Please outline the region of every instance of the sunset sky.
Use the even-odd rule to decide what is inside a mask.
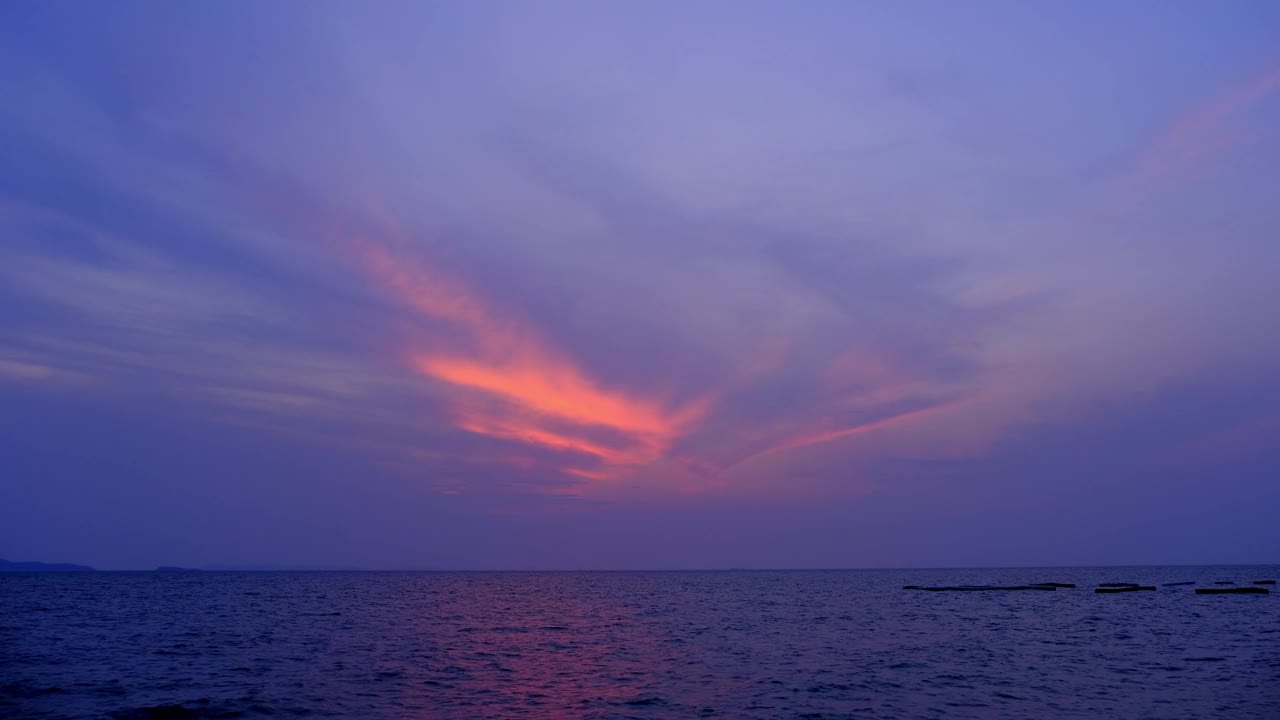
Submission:
[[[1128,2],[182,2],[50,3],[0,3],[0,557],[145,569],[156,565],[411,568],[609,568],[840,567],[1275,562],[1280,545],[1280,2]]]

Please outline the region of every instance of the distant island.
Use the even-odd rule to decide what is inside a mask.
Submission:
[[[213,572],[219,571],[230,572],[368,572],[365,568],[349,566],[300,566],[260,564],[248,565],[213,565],[201,568],[176,566],[158,566],[149,572],[166,573]],[[0,559],[0,572],[97,572],[98,569],[90,566],[70,563],[48,563],[32,561],[23,561],[17,562]],[[430,571],[429,567],[399,571]]]
[[[0,559],[0,572],[87,572],[96,571],[93,567],[82,565],[66,563],[46,563],[30,561],[16,562]]]
[[[366,568],[356,566],[328,565],[316,565],[312,566],[259,563],[257,564],[212,564],[200,569],[206,571],[235,572],[367,572]]]

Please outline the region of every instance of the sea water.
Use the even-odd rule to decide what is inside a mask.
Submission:
[[[228,718],[232,717],[511,718],[1280,718],[1280,595],[1195,595],[1193,586],[1161,587],[1157,592],[1094,594],[1098,582],[1238,582],[1278,577],[1280,567],[1033,568],[988,570],[432,573],[0,573],[0,718]],[[1076,582],[1080,587],[1049,592],[934,593],[901,589],[903,585],[1021,584],[1047,581]]]

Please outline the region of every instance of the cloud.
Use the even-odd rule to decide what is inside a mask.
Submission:
[[[421,374],[461,390],[451,412],[455,425],[463,430],[590,458],[591,466],[567,464],[564,471],[583,479],[606,479],[614,472],[659,460],[672,443],[706,412],[706,400],[695,400],[679,405],[631,395],[623,390],[606,388],[589,376],[564,352],[550,347],[534,329],[495,312],[469,288],[409,258],[394,257],[375,241],[360,241],[365,267],[394,295],[428,318],[441,321],[466,335],[470,345],[468,354],[408,351],[410,366]],[[615,435],[612,442],[595,439],[591,436],[602,429]],[[489,402],[475,401],[476,395]]]
[[[1121,185],[1128,193],[1149,192],[1160,184],[1196,179],[1197,172],[1211,166],[1229,150],[1254,136],[1242,123],[1248,114],[1280,89],[1280,60],[1265,67],[1246,82],[1229,89],[1195,105],[1181,114],[1151,142],[1138,159],[1132,172]]]
[[[94,380],[65,386],[103,403],[162,397],[169,417],[208,419],[312,449],[356,452],[370,471],[350,483],[370,495],[407,487],[508,517],[617,506],[775,501],[818,507],[826,499],[892,491],[900,476],[944,466],[985,501],[981,467],[1020,471],[1007,441],[1023,427],[1052,421],[1057,429],[1093,422],[1098,401],[1159,392],[1173,379],[1275,364],[1275,342],[1265,335],[1274,288],[1268,216],[1255,206],[1220,224],[1207,195],[1180,207],[1159,199],[1117,218],[1085,207],[1112,183],[1081,170],[1113,155],[1132,156],[1125,123],[1150,105],[1133,67],[1106,78],[1071,67],[1081,57],[1051,50],[1068,33],[1051,21],[991,44],[990,25],[968,18],[953,30],[955,55],[889,37],[856,7],[798,16],[767,9],[674,16],[657,6],[624,12],[463,8],[346,14],[320,4],[290,33],[293,10],[229,10],[161,22],[120,65],[87,63],[38,45],[1,79],[13,99],[0,116],[0,137],[18,169],[0,180],[1,378],[26,392],[63,376]],[[1233,126],[1277,88],[1271,71],[1174,122],[1127,174],[1153,183],[1175,180],[1212,161]],[[101,57],[124,40],[106,31],[75,38]],[[1126,91],[1114,113],[1093,112],[1105,99],[1112,84]]]
[[[0,380],[21,384],[43,384],[70,385],[88,382],[90,378],[78,372],[70,371],[51,365],[0,355]]]
[[[926,414],[947,408],[947,405],[927,407],[900,413],[865,423],[801,436],[789,439],[779,444],[768,447],[741,460],[736,465],[746,464],[765,457],[788,451],[843,439],[910,422]]]

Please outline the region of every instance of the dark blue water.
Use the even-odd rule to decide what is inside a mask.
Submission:
[[[593,718],[1280,718],[1280,596],[1196,596],[1192,587],[1162,587],[1160,591],[1098,596],[1091,587],[1100,582],[1248,581],[1280,576],[1280,566],[1263,567],[783,572],[629,573],[180,573],[0,574],[0,718],[108,717]],[[901,585],[1012,584],[1038,581],[1077,582],[1081,588],[1054,592],[934,593],[901,590]]]

